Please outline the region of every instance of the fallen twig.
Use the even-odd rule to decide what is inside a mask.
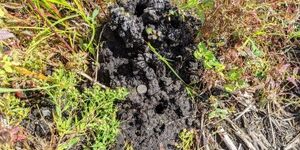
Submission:
[[[249,134],[251,137],[257,144],[260,148],[262,150],[268,150],[268,146],[266,146],[263,142],[256,134],[257,133],[251,132],[249,132]]]
[[[219,134],[222,138],[224,142],[229,150],[238,150],[234,143],[231,139],[228,134],[224,129],[225,128],[221,127]]]
[[[255,146],[250,142],[251,138],[238,127],[235,123],[228,119],[225,119],[232,127],[235,131],[236,136],[238,136],[246,145],[250,150],[256,150]]]
[[[267,114],[269,122],[271,130],[272,138],[272,143],[273,145],[271,146],[276,147],[276,141],[275,132],[273,126],[272,120],[270,119],[272,119],[270,111],[270,105],[268,102],[267,108],[268,116]]]
[[[100,65],[99,64],[99,55],[100,47],[102,47],[98,45],[97,47],[96,58],[95,73],[94,82],[97,82],[98,80],[98,73]],[[104,29],[106,28],[106,23],[103,27],[103,30],[102,28],[101,32],[99,36],[98,43],[100,44]]]
[[[98,82],[93,80],[92,77],[91,77],[85,73],[83,72],[77,72],[78,74],[84,77],[92,82],[97,85],[98,85],[104,89],[107,89],[108,87]]]
[[[205,113],[206,112],[202,111],[201,119],[201,123],[200,128],[202,136],[203,144],[204,149],[206,150],[210,150],[208,143],[208,139],[206,135],[205,134],[205,127],[204,122],[205,118],[204,120],[205,114]]]
[[[300,143],[300,132],[296,137],[291,140],[284,149],[284,150],[288,150],[292,149],[296,147],[296,145],[299,145]]]
[[[214,139],[210,133],[208,133],[207,137],[210,142],[211,144],[212,142],[211,146],[212,145],[211,149],[222,149],[222,148],[219,144],[219,142],[218,142]]]
[[[234,120],[235,121],[239,119],[241,117],[246,113],[253,107],[254,103],[251,103],[246,109],[237,116]]]

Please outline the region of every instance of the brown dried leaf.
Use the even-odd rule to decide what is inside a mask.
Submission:
[[[19,73],[26,76],[31,76],[41,80],[48,80],[48,77],[40,73],[36,73],[28,70],[25,68],[19,67],[15,67],[15,70]]]

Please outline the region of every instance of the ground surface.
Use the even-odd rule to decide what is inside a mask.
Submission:
[[[207,0],[203,1],[193,0],[120,0],[113,1],[91,0],[74,1],[60,0],[28,0],[24,1],[14,0],[5,0],[0,3],[0,142],[2,149],[121,149],[129,150],[158,149],[162,150],[177,149],[187,150],[210,149],[227,149],[231,150],[242,149],[300,149],[299,96],[300,5],[297,0],[275,1]]]

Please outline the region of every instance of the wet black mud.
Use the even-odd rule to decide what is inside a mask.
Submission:
[[[131,143],[134,149],[143,150],[164,148],[165,149],[175,149],[176,142],[178,142],[178,133],[186,128],[195,128],[199,126],[199,122],[196,106],[192,101],[186,90],[184,82],[188,84],[199,84],[200,78],[199,74],[202,69],[201,64],[195,61],[193,54],[195,47],[194,40],[201,23],[194,18],[180,14],[177,9],[170,5],[169,1],[165,0],[118,0],[116,5],[110,8],[111,17],[107,24],[103,27],[102,39],[103,45],[100,55],[100,61],[101,67],[99,73],[101,82],[111,87],[126,87],[131,91],[126,101],[119,104],[119,108],[118,117],[121,121],[121,132],[117,140],[116,149],[123,149],[125,143]],[[179,80],[169,68],[152,53],[147,44],[149,41],[156,51],[166,58],[179,75],[184,81]]]

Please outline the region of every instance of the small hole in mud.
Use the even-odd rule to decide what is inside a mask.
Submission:
[[[172,20],[171,22],[171,26],[177,29],[180,28],[180,22],[177,20]]]
[[[148,6],[141,4],[139,4],[136,6],[135,15],[139,17],[144,13],[144,9],[148,8],[146,7]]]
[[[165,128],[165,124],[164,124],[160,127],[160,131],[163,132],[164,132]]]
[[[134,126],[134,123],[133,122],[129,122],[129,126]]]
[[[175,111],[175,113],[179,116],[177,117],[182,117],[183,115],[183,114],[180,108],[177,108]]]
[[[165,110],[166,108],[167,110],[167,103],[165,102],[161,102],[160,104],[155,107],[155,112],[159,114],[163,114]]]
[[[131,75],[132,71],[133,72],[132,68],[130,64],[127,64],[119,66],[117,70],[118,74],[120,74],[126,76]]]
[[[136,135],[138,136],[142,136],[141,135],[140,131],[136,131]]]

